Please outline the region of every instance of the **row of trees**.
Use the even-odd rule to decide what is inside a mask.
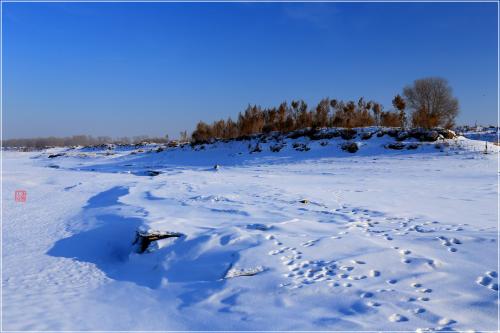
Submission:
[[[64,137],[46,137],[32,138],[10,139],[4,140],[2,143],[4,147],[24,147],[38,149],[54,146],[89,146],[113,143],[114,144],[139,144],[145,142],[165,143],[168,142],[168,136],[162,137],[136,136],[131,138],[129,137],[125,137],[113,139],[107,136],[102,136],[94,137],[86,135],[74,135],[76,136]]]
[[[384,112],[381,104],[360,98],[357,103],[353,101],[344,102],[340,100],[326,98],[321,100],[315,108],[310,109],[304,100],[280,103],[279,107],[265,108],[255,105],[249,105],[243,113],[240,112],[236,121],[229,119],[216,121],[211,124],[200,121],[192,135],[192,139],[197,142],[206,141],[212,138],[230,139],[257,133],[266,133],[274,131],[279,131],[284,133],[299,129],[311,127],[357,127],[377,125],[386,126],[402,126],[401,117],[395,112]]]
[[[439,126],[449,128],[454,127],[454,121],[458,113],[458,100],[451,95],[451,89],[446,80],[439,78],[425,78],[414,82],[411,86],[404,87],[403,96],[397,94],[392,101],[393,110],[385,111],[380,103],[362,98],[357,101],[345,101],[334,99],[324,98],[311,110],[303,100],[288,103],[284,102],[277,107],[265,108],[255,105],[249,105],[243,113],[240,112],[236,121],[231,119],[214,121],[211,125],[200,120],[191,136],[194,142],[208,141],[213,138],[228,139],[264,132],[279,131],[283,133],[310,127],[343,127],[347,128],[372,126],[403,127],[408,126],[430,128]],[[411,113],[411,119],[407,118],[407,108]]]

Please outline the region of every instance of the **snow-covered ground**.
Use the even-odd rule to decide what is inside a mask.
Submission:
[[[381,146],[394,139],[386,137],[358,140],[361,150],[353,154],[340,150],[341,138],[310,142],[305,138],[285,140],[280,153],[268,150],[275,142],[261,142],[262,152],[249,154],[248,141],[221,143],[199,147],[171,148],[158,153],[145,151],[130,155],[131,149],[116,149],[113,154],[85,149],[54,149],[43,152],[3,152],[2,326],[4,330],[405,330],[430,329],[497,331],[498,296],[497,161],[498,148],[493,145],[485,155],[483,142],[464,139],[450,140],[436,148],[434,143],[425,144],[414,150],[388,150]],[[142,254],[133,243],[138,230],[179,232],[184,236],[156,241]],[[27,190],[26,203],[13,201],[17,189]],[[305,143],[310,151],[295,151],[293,143]],[[65,156],[47,158],[57,152],[66,152]],[[148,171],[161,171],[158,176],[149,176]]]
[[[492,142],[499,142],[499,136],[497,131],[495,130],[489,130],[491,131],[486,131],[464,132],[463,135],[465,137],[474,140],[478,140]]]
[[[472,127],[468,126],[461,126],[456,128],[457,133],[459,133],[463,136],[469,139],[485,141],[498,143],[500,141],[499,132],[499,128],[492,126],[487,127],[477,126]]]

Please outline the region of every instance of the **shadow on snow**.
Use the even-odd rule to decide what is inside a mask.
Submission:
[[[167,246],[151,253],[136,254],[133,244],[137,228],[145,221],[139,217],[126,217],[122,215],[127,208],[134,208],[119,202],[119,198],[128,194],[129,190],[125,187],[114,187],[90,198],[79,216],[84,222],[90,220],[96,221],[90,227],[58,241],[53,246],[47,253],[51,256],[67,258],[83,262],[92,263],[108,277],[114,280],[131,282],[141,286],[153,289],[161,287],[163,283],[182,283],[182,290],[178,296],[181,301],[180,307],[185,307],[203,300],[209,295],[223,286],[225,274],[239,256],[236,249],[226,248],[222,242],[219,247],[207,249],[207,243],[213,241],[213,237],[218,237],[205,233],[187,241],[183,238],[175,239]]]

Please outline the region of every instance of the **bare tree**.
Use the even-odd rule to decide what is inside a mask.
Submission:
[[[452,96],[452,89],[444,78],[430,77],[414,81],[413,86],[408,86],[404,89],[403,93],[409,108],[413,111],[412,116],[412,122],[414,126],[429,128],[439,126],[449,128],[454,126],[455,119],[459,111],[459,104],[457,99]]]
[[[185,130],[183,131],[181,131],[180,134],[179,141],[182,142],[187,142],[189,141],[187,131]]]

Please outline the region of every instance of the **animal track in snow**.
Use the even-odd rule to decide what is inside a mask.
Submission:
[[[447,326],[445,325],[450,325],[456,323],[456,321],[452,319],[447,318],[443,318],[439,320],[438,324],[440,325]]]
[[[352,260],[350,261],[354,264],[366,264],[366,262],[359,260]]]
[[[479,276],[476,280],[476,283],[483,286],[495,291],[499,290],[498,286],[498,282],[494,282],[498,280],[498,275],[496,271],[487,271],[483,276]]]
[[[369,306],[373,307],[377,307],[381,305],[380,303],[372,301],[368,301],[366,304]]]
[[[337,265],[333,262],[326,262],[322,260],[305,260],[301,262],[294,262],[284,261],[284,263],[287,263],[288,268],[291,272],[283,276],[290,278],[294,280],[291,284],[292,287],[299,285],[307,285],[322,281],[330,281],[335,274],[335,269],[337,269]]]
[[[308,247],[312,246],[317,242],[318,242],[317,238],[316,240],[310,240],[305,242],[301,244],[301,246]]]
[[[431,293],[432,291],[432,289],[428,288],[421,288],[423,289],[419,289],[418,292],[423,293]]]
[[[365,293],[361,293],[360,296],[362,298],[370,298],[374,296],[373,293],[369,292],[363,292]]]
[[[286,247],[282,247],[284,248],[281,248],[277,250],[270,251],[268,254],[271,255],[275,255],[280,254],[286,251],[287,250],[289,249]]]
[[[463,243],[457,238],[452,238],[448,239],[447,237],[443,236],[438,236],[437,239],[441,241],[441,245],[446,247],[448,251],[453,253],[458,251],[456,247],[453,247],[453,245],[460,245]]]
[[[352,266],[348,266],[342,265],[344,266],[340,266],[339,269],[345,271],[351,271],[355,268]]]
[[[399,322],[408,321],[408,318],[402,315],[398,314],[393,314],[389,317],[389,321],[394,322]]]
[[[487,271],[489,272],[484,273],[488,276],[492,278],[497,278],[498,276],[497,272],[495,271]]]

